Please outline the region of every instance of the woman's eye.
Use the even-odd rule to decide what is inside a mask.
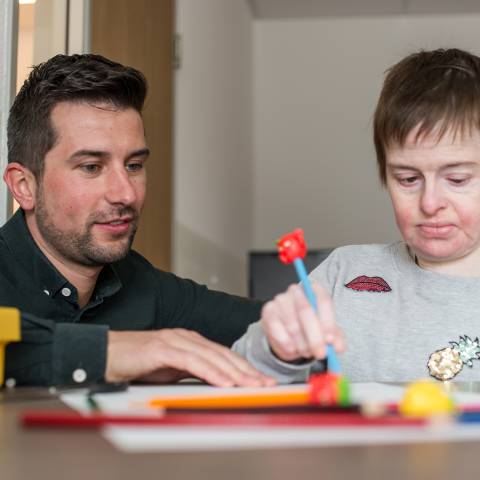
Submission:
[[[449,178],[448,181],[453,184],[456,185],[463,185],[468,182],[468,178]]]
[[[398,180],[400,184],[405,185],[411,185],[415,183],[418,179],[418,177],[416,176],[408,176],[410,177],[399,178]]]

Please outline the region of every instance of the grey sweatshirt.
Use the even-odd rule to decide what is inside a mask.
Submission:
[[[431,272],[418,267],[412,258],[404,241],[387,245],[370,245],[350,246],[338,248],[310,274],[310,278],[326,287],[333,297],[337,320],[345,335],[348,351],[340,357],[344,375],[352,381],[402,382],[429,377],[427,365],[431,353],[452,346],[450,342],[460,342],[460,337],[468,336],[474,341],[480,334],[480,277],[459,277]],[[275,377],[282,383],[306,380],[311,364],[295,365],[280,361],[271,353],[260,323],[251,325],[243,337],[236,342],[233,348],[248,359],[256,368]],[[463,367],[455,379],[461,381],[480,380],[480,363],[473,347],[471,363],[464,357]]]

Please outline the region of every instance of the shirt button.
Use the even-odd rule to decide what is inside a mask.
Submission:
[[[8,378],[5,382],[5,387],[8,388],[14,388],[16,385],[16,380],[13,378]]]
[[[45,290],[47,289],[43,290],[43,291],[46,295],[50,295],[50,294],[49,290]]]
[[[65,287],[66,288],[62,288],[61,292],[63,296],[68,297],[71,295],[71,290],[69,288]]]
[[[87,378],[87,374],[85,370],[80,368],[79,368],[75,370],[72,375],[73,380],[77,383],[83,383]]]

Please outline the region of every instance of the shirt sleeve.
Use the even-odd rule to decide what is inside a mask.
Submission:
[[[263,330],[259,322],[257,322],[249,327],[245,335],[240,338],[233,346],[232,349],[243,357],[255,368],[263,373],[276,379],[278,383],[282,384],[306,381],[314,362],[309,362],[295,363],[285,362],[276,357],[271,350]]]
[[[46,319],[41,319],[31,314],[22,312],[21,319],[21,342],[8,344],[6,350],[5,379],[15,379],[16,385],[66,385],[73,384],[80,385],[95,382],[103,379],[106,365],[108,325],[89,325],[73,323],[59,323]],[[95,355],[90,354],[95,351]]]
[[[260,312],[263,302],[244,298],[209,289],[205,286],[190,280],[182,279],[172,274],[166,274],[162,271],[162,277],[167,280],[161,290],[159,323],[155,328],[184,328],[196,331],[208,339],[229,347],[244,334],[249,325],[257,321],[260,317]]]
[[[341,258],[341,252],[342,248],[337,248],[331,252],[329,256],[314,269],[310,272],[309,277],[312,282],[315,282],[326,288],[329,293],[333,296],[335,286],[338,279],[339,269]]]

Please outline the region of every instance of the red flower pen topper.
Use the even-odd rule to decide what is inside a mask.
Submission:
[[[341,375],[341,371],[340,364],[332,344],[327,344],[327,366],[328,370],[327,374],[314,375],[315,379],[315,395],[322,404],[334,404],[349,405],[349,393],[348,382]],[[294,265],[299,279],[306,296],[314,311],[318,313],[317,301],[302,259],[306,256],[307,248],[302,229],[295,229],[294,231],[286,234],[280,238],[277,242],[279,257],[282,263]]]
[[[306,243],[304,239],[304,234],[303,230],[298,228],[291,232],[286,234],[280,238],[277,242],[278,251],[280,260],[285,264],[289,264],[293,263],[295,259],[299,258],[303,258],[306,256],[307,248]]]
[[[278,255],[281,261],[286,264],[293,263],[304,292],[312,308],[318,313],[317,300],[313,291],[302,258],[305,258],[307,251],[307,245],[303,236],[303,231],[300,227],[291,232],[286,234],[277,242],[278,251]],[[328,368],[331,373],[340,374],[340,364],[332,345],[327,344],[327,354]]]

